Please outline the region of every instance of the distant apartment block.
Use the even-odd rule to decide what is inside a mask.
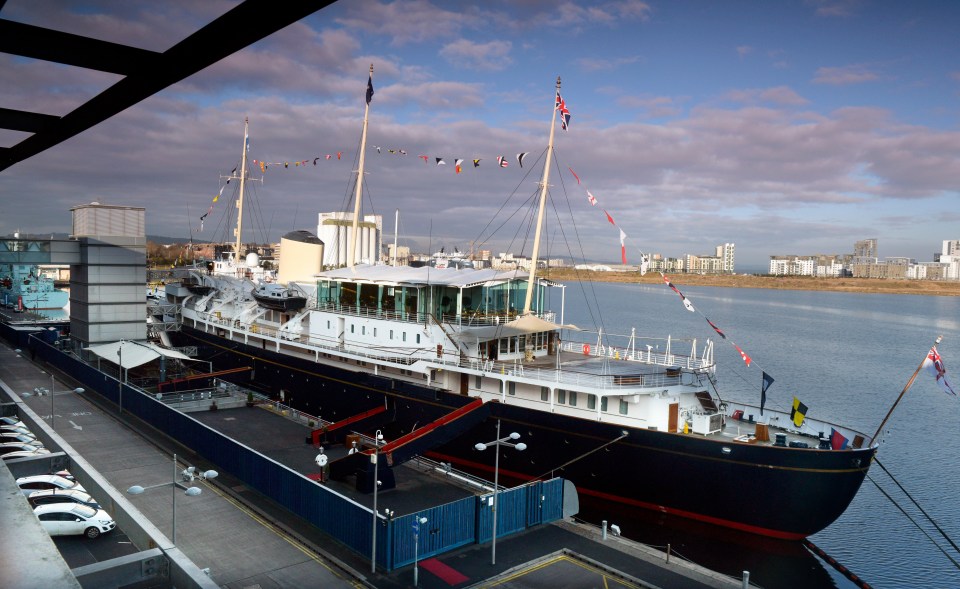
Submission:
[[[852,258],[849,254],[843,255],[831,254],[833,255],[819,254],[805,256],[793,255],[771,256],[769,273],[774,275],[793,276],[838,277],[844,276]]]
[[[862,240],[855,242],[853,255],[854,263],[856,263],[861,260],[877,259],[878,255],[878,241],[875,237],[870,239]]]
[[[939,280],[960,280],[960,240],[946,240],[942,242],[941,253],[935,254],[933,262],[918,263],[915,259],[904,257],[889,257],[882,260],[877,257],[877,239],[868,239],[855,242],[853,254],[800,256],[801,255],[776,255],[770,257],[769,273],[773,275],[831,277],[851,276],[859,278],[914,279]]]
[[[651,256],[649,270],[656,272],[670,272],[675,273],[684,271],[684,259],[676,258],[668,258],[661,255],[663,254],[652,254]]]

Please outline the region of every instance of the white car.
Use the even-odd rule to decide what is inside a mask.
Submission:
[[[4,460],[12,460],[22,458],[28,458],[46,454],[50,454],[50,451],[44,448],[34,448],[33,450],[25,451],[21,450],[5,453],[0,457]]]
[[[4,416],[0,418],[0,424],[7,425],[16,425],[22,423],[17,417],[13,416]]]
[[[32,476],[22,477],[17,479],[17,483],[25,496],[29,496],[33,491],[52,489],[59,489],[63,490],[70,489],[86,491],[78,482],[69,480],[63,477],[56,475],[34,475]]]
[[[17,433],[23,434],[30,435],[35,437],[32,431],[27,427],[21,423],[22,424],[8,425],[0,425],[0,432],[4,432]]]
[[[101,505],[92,497],[84,491],[51,489],[53,490],[34,491],[27,497],[32,509],[43,505],[61,503],[85,505],[97,509],[101,509]]]
[[[22,442],[0,442],[0,454],[17,451],[31,451],[36,449],[43,448],[43,444],[33,444]]]
[[[34,512],[41,524],[51,536],[60,535],[84,535],[92,539],[115,528],[116,524],[109,514],[102,510],[79,504],[57,503],[35,507]]]
[[[11,432],[0,432],[0,442],[22,442],[37,446],[43,446],[42,442],[38,440],[31,434],[23,434]]]

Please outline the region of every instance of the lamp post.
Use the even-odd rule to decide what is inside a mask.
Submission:
[[[166,483],[162,483],[145,487],[138,485],[131,486],[127,491],[129,494],[138,495],[149,489],[162,487],[168,485],[172,485],[172,534],[171,541],[176,545],[176,492],[177,488],[184,488],[186,496],[197,496],[201,494],[202,490],[198,487],[186,487],[180,484],[177,480],[178,471],[176,454],[173,454],[173,478],[172,482]],[[193,479],[206,480],[215,478],[219,474],[214,470],[208,470],[200,474],[195,474],[195,467],[189,467],[182,471],[183,479],[193,483]]]
[[[371,561],[371,572],[375,574],[376,570],[377,527],[377,508],[378,488],[380,484],[378,476],[378,461],[379,447],[383,437],[381,430],[377,430],[374,441],[375,445],[374,453],[370,456],[374,466],[374,481],[373,498],[372,521],[372,538]]]
[[[413,528],[415,544],[415,553],[413,574],[414,578],[414,587],[418,587],[418,562],[419,532],[420,526],[428,522],[427,517],[416,517],[412,527]]]
[[[122,415],[122,404],[123,382],[123,373],[122,354],[123,340],[121,340],[117,351],[118,355],[118,400],[119,414]]]
[[[489,446],[496,446],[495,451],[495,468],[494,489],[492,513],[493,518],[492,529],[492,541],[491,564],[495,566],[496,552],[497,526],[498,513],[497,509],[499,462],[499,448],[501,445],[514,448],[519,451],[523,451],[527,447],[525,443],[514,443],[509,440],[518,440],[521,434],[514,432],[503,438],[500,437],[500,421],[498,418],[497,423],[497,439],[491,442],[485,443],[476,443],[475,448],[479,451],[483,451]]]
[[[55,422],[54,399],[56,395],[74,393],[81,394],[85,392],[85,389],[78,387],[72,390],[68,391],[55,392],[55,378],[53,374],[51,374],[51,386],[49,394],[51,398],[51,429],[55,429]]]

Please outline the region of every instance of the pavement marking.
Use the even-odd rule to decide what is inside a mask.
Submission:
[[[328,563],[317,554],[309,550],[304,546],[289,537],[287,533],[271,522],[261,517],[234,498],[221,492],[207,482],[206,486],[213,492],[233,505],[252,519],[300,551],[339,578],[348,581],[355,587],[362,589],[367,587],[355,579],[344,577],[340,571],[328,565]]]
[[[613,581],[615,586],[627,589],[642,589],[643,586],[635,584],[619,576],[606,572],[591,565],[565,555],[561,555],[528,568],[524,568],[507,577],[496,579],[490,584],[482,584],[481,586],[485,588],[495,587],[509,583],[524,576],[549,567],[554,565],[562,561],[572,564],[595,574],[600,575],[605,589],[609,588],[609,581]]]

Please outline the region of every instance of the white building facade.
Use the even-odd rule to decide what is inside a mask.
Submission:
[[[346,266],[353,237],[353,212],[328,212],[319,214],[317,230],[317,237],[324,243],[323,260],[324,267],[333,268]],[[354,260],[354,264],[376,264],[381,258],[382,236],[382,215],[363,215],[358,225],[359,238],[356,245]]]

